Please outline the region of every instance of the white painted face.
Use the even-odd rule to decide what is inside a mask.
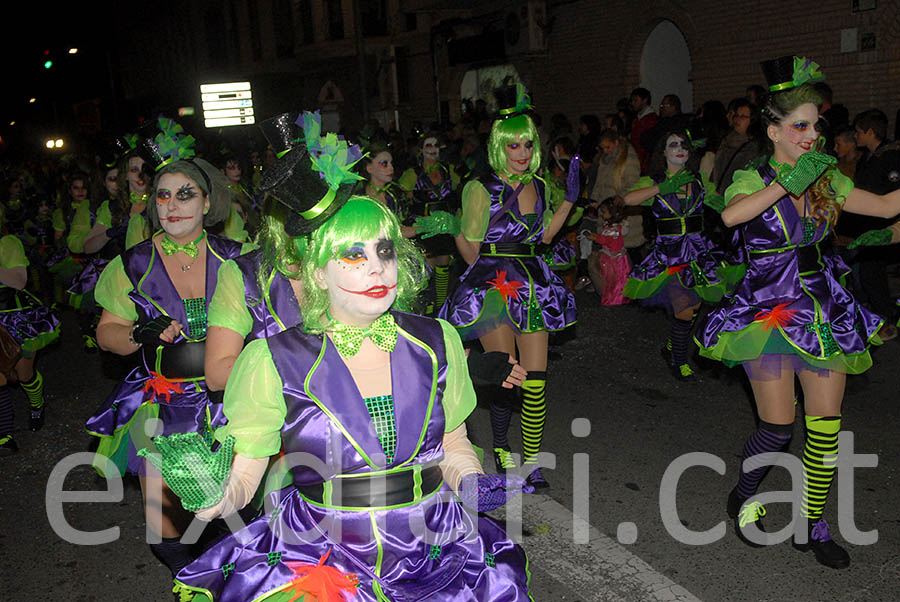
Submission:
[[[353,243],[336,258],[329,260],[325,267],[316,270],[316,278],[319,287],[328,292],[330,316],[341,322],[362,327],[366,327],[389,309],[395,300],[398,277],[398,264],[394,243],[382,235],[369,241]]]
[[[167,173],[159,178],[156,194],[156,207],[161,226],[171,238],[181,245],[198,237],[203,227],[203,217],[209,206],[208,199],[199,186],[192,179],[181,173]]]
[[[115,198],[118,192],[118,184],[117,180],[118,176],[118,169],[112,168],[107,171],[104,177],[104,185],[110,198]]]
[[[389,182],[394,179],[394,167],[392,161],[392,156],[390,152],[386,151],[381,151],[366,166],[367,171],[373,179],[382,184]]]
[[[436,137],[429,137],[424,139],[422,149],[423,157],[428,160],[437,161],[439,157],[440,151],[438,140]]]
[[[129,185],[129,191],[135,193],[142,194],[144,193],[148,182],[142,171],[144,160],[138,156],[133,156],[128,159],[127,168],[127,177]]]
[[[773,142],[773,157],[776,161],[794,164],[801,155],[812,149],[820,134],[815,127],[818,117],[818,109],[814,103],[806,103],[801,105],[788,114],[778,125],[770,125],[767,129],[767,133]]]
[[[667,138],[665,149],[665,157],[668,164],[675,166],[682,167],[687,163],[689,156],[689,152],[685,147],[685,140],[680,136],[673,134]]]
[[[512,174],[516,175],[520,175],[524,173],[529,169],[534,152],[534,145],[532,140],[524,140],[520,137],[506,144],[504,149],[507,161],[507,171]]]
[[[240,165],[236,160],[231,159],[226,162],[224,172],[229,181],[233,183],[239,183],[242,175],[242,171]]]

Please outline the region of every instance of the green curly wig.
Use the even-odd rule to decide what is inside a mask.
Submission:
[[[329,324],[326,314],[329,304],[328,294],[317,285],[316,270],[324,268],[328,261],[337,258],[347,249],[356,243],[384,236],[394,243],[398,264],[397,296],[391,308],[407,311],[414,310],[417,295],[427,283],[424,258],[420,251],[401,234],[399,219],[385,206],[376,200],[363,196],[352,196],[332,217],[309,235],[309,241],[301,268],[304,292],[300,305],[306,331],[318,334],[324,332]]]

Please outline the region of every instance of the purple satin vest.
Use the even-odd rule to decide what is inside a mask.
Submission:
[[[246,340],[272,336],[303,322],[297,300],[289,280],[282,274],[276,270],[270,275],[267,294],[262,293],[257,275],[261,267],[262,259],[262,251],[254,250],[234,259],[242,275],[245,292],[245,302],[253,320],[253,324]]]
[[[494,220],[493,226],[489,227],[484,237],[483,243],[540,243],[544,232],[542,220],[546,208],[545,193],[545,184],[543,180],[537,177],[533,177],[537,198],[534,209],[537,216],[535,223],[529,226],[525,219],[519,211],[518,200],[501,216],[494,218],[501,210],[503,205],[514,192],[513,187],[505,183],[495,174],[491,174],[478,179],[491,197],[490,214],[490,220]]]
[[[391,369],[397,436],[397,444],[393,462],[385,467],[385,456],[364,402],[347,368],[334,345],[325,336],[306,334],[299,328],[292,328],[267,340],[275,367],[282,379],[286,413],[281,432],[284,451],[311,454],[316,460],[292,467],[294,484],[311,485],[329,480],[336,474],[360,474],[418,464],[432,464],[442,459],[442,444],[445,420],[441,402],[446,384],[447,362],[442,329],[436,320],[402,312],[392,312],[399,326],[397,346],[391,354]],[[318,469],[308,464],[319,463]]]

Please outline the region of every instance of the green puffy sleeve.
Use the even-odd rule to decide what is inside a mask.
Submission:
[[[245,242],[249,240],[249,235],[245,227],[244,221],[233,204],[224,224],[224,236],[232,240],[239,242]]]
[[[745,170],[738,170],[734,172],[732,182],[725,191],[725,199],[726,205],[730,203],[733,198],[738,195],[749,195],[765,188],[765,184],[762,178],[756,169],[747,169]]]
[[[121,256],[116,256],[104,269],[100,276],[94,292],[96,302],[106,310],[120,318],[134,322],[138,320],[136,308],[133,301],[127,296],[133,289],[132,284],[125,272]]]
[[[641,176],[637,181],[629,190],[629,192],[635,190],[656,186],[656,182],[649,176]],[[648,206],[653,204],[654,196],[641,203],[641,205]]]
[[[240,254],[242,255],[259,248],[257,243],[248,241],[243,243],[241,249]]]
[[[416,172],[413,168],[409,168],[402,174],[397,183],[402,189],[408,192],[412,191],[415,185],[417,178]]]
[[[97,211],[96,218],[96,223],[108,228],[112,227],[112,217],[108,199],[101,204]]]
[[[7,235],[0,238],[0,267],[7,269],[22,267],[27,267],[29,263],[24,250],[24,247],[20,239],[14,235]]]
[[[216,438],[222,442],[229,434],[235,437],[234,453],[250,458],[268,457],[279,453],[281,446],[281,430],[286,414],[282,381],[273,362],[267,342],[265,338],[252,341],[241,353],[234,365],[225,389],[223,410],[229,422],[216,430]]]
[[[838,170],[835,166],[827,168],[826,177],[830,177],[830,186],[835,194],[835,199],[839,204],[843,204],[847,196],[855,187],[853,181],[847,176]]]
[[[150,231],[149,226],[145,218],[140,214],[132,214],[129,219],[126,232],[126,250],[150,238]]]
[[[227,260],[219,267],[216,287],[208,309],[208,325],[230,329],[245,338],[250,332],[253,322],[252,317],[246,304],[245,289],[242,275],[236,263],[232,260]]]
[[[490,212],[491,198],[484,186],[476,180],[470,180],[463,189],[462,203],[461,234],[468,240],[474,242],[483,241],[490,219]]]
[[[75,213],[67,237],[67,246],[72,253],[84,253],[84,243],[92,228],[89,202],[86,200],[80,204]]]
[[[442,329],[446,352],[447,364],[446,386],[442,402],[445,418],[445,432],[453,431],[461,425],[476,407],[476,398],[473,385],[468,372],[467,357],[459,335],[454,327],[444,320],[438,319]]]
[[[66,226],[65,221],[63,215],[62,209],[56,207],[52,214],[52,223],[53,229],[60,232],[64,232],[66,230]]]

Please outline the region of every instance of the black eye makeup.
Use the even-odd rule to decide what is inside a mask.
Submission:
[[[376,252],[382,260],[389,261],[396,259],[396,251],[394,242],[386,239],[380,239],[376,244]]]
[[[197,196],[197,192],[191,183],[186,183],[180,187],[175,194],[175,198],[180,201],[185,202],[189,201]]]

